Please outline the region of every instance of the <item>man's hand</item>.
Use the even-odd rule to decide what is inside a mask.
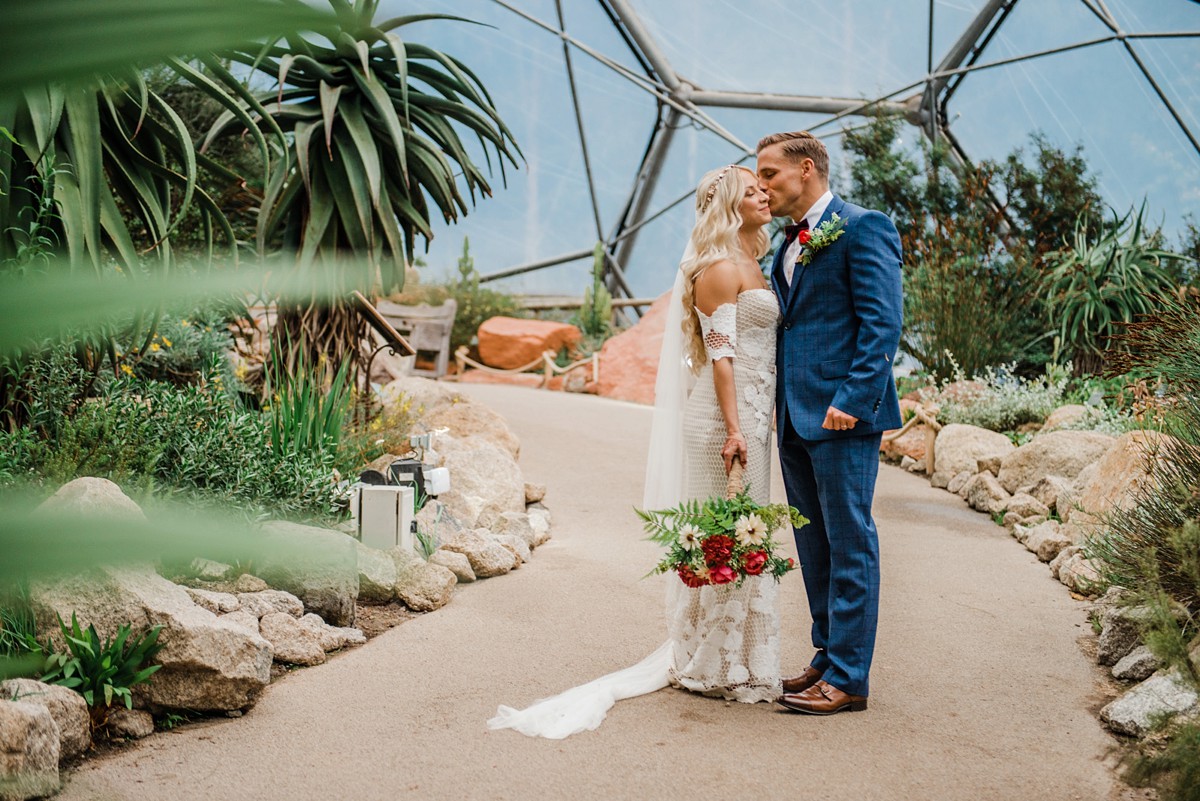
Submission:
[[[822,427],[823,429],[840,431],[853,429],[858,421],[858,419],[831,406],[828,409]]]

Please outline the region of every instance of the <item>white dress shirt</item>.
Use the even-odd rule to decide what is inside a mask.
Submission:
[[[809,230],[814,230],[824,212],[833,198],[832,191],[826,190],[809,209],[802,219],[807,221]],[[802,247],[798,238],[793,240],[785,254],[784,261],[784,274],[786,282],[790,287],[795,266],[798,261]]]

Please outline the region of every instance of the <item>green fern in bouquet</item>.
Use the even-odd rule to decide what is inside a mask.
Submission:
[[[810,522],[796,509],[784,504],[759,505],[743,491],[730,498],[711,498],[704,501],[688,500],[671,509],[654,511],[635,510],[642,520],[649,539],[668,548],[668,552],[650,574],[675,572],[688,587],[742,583],[747,576],[770,575],[777,579],[798,566],[793,559],[779,555],[775,535],[787,526],[799,528]]]

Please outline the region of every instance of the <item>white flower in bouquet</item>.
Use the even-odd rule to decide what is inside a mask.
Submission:
[[[766,537],[767,531],[764,521],[755,513],[751,513],[739,519],[735,525],[735,531],[739,544],[744,546],[761,545]]]
[[[686,524],[680,528],[678,535],[678,541],[680,546],[685,550],[690,551],[699,546],[701,537],[703,533],[699,527],[691,524]]]

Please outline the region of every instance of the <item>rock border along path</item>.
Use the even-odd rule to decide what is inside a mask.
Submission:
[[[534,561],[509,576],[459,587],[450,605],[406,624],[320,667],[298,672],[270,688],[244,719],[209,721],[152,737],[125,753],[84,764],[73,776],[63,798],[159,799],[179,795],[209,799],[671,799],[699,795],[839,799],[1114,799],[1122,794],[1111,768],[1114,741],[1095,718],[1100,674],[1075,641],[1088,630],[1085,611],[1009,533],[916,476],[882,465],[876,507],[882,547],[883,601],[870,711],[824,718],[788,715],[767,704],[740,705],[669,690],[618,703],[600,729],[557,742],[484,727],[499,703],[519,706],[640,660],[663,640],[662,584],[640,578],[658,558],[658,547],[645,541],[632,508],[640,500],[650,409],[611,400],[503,386],[473,385],[460,390],[504,415],[522,441],[522,464],[527,480],[547,483],[555,535]],[[785,668],[802,669],[810,655],[802,582],[797,574],[784,579]]]

